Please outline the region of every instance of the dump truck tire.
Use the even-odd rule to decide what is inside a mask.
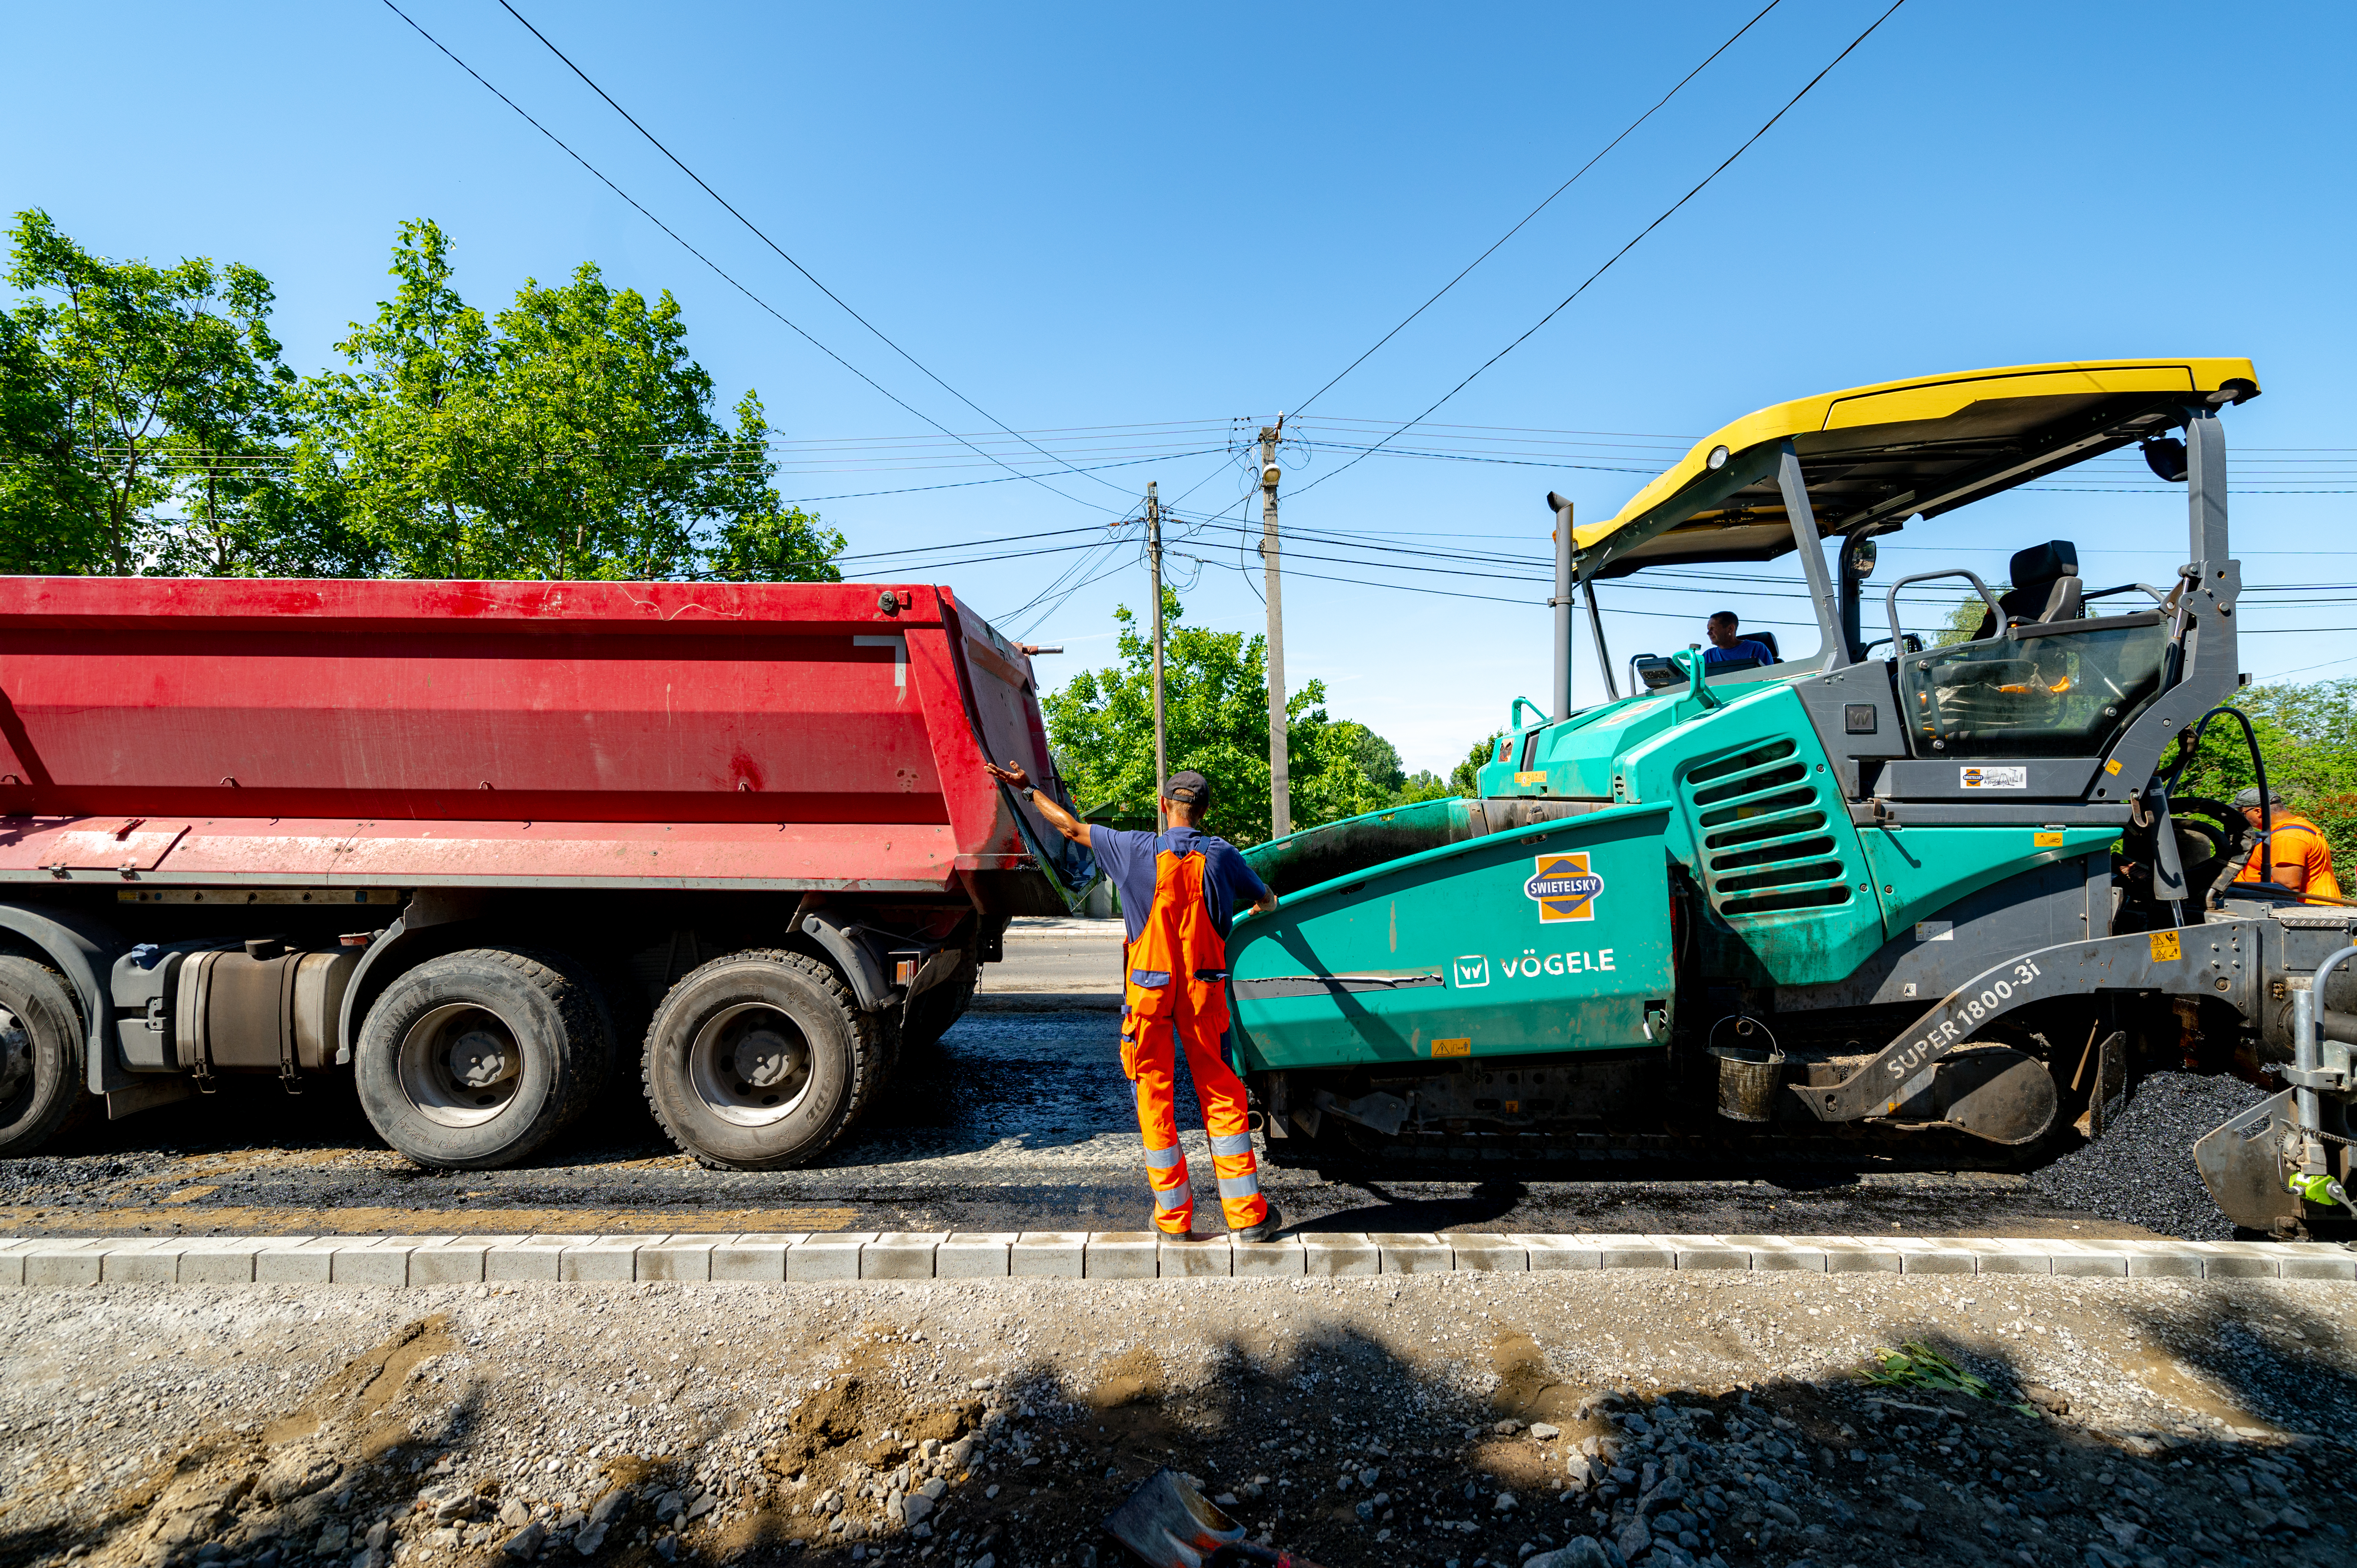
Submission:
[[[710,1168],[746,1170],[791,1169],[815,1162],[853,1125],[887,1075],[888,1048],[884,1027],[874,1015],[862,1013],[850,988],[830,966],[801,953],[755,949],[715,960],[682,978],[659,1006],[648,1032],[643,1073],[649,1107],[679,1147]]]
[[[33,1154],[95,1103],[83,1086],[82,1037],[79,1011],[62,976],[30,957],[0,954],[0,1158]]]
[[[431,959],[396,978],[371,1006],[362,1030],[356,1062],[357,1089],[368,1120],[394,1150],[432,1169],[490,1169],[511,1165],[530,1155],[588,1104],[604,1081],[612,1052],[610,1018],[598,993],[570,961],[555,954],[514,949],[478,947]]]

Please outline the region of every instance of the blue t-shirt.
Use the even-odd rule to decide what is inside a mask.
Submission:
[[[1089,846],[1119,894],[1128,940],[1136,940],[1154,900],[1158,854],[1165,847],[1181,854],[1199,848],[1205,856],[1203,892],[1214,927],[1223,940],[1228,936],[1236,907],[1254,905],[1269,895],[1265,886],[1231,843],[1191,828],[1176,828],[1164,834],[1092,826]]]
[[[1703,655],[1706,671],[1713,665],[1755,660],[1760,667],[1770,666],[1777,661],[1775,656],[1765,644],[1755,639],[1741,639],[1730,646],[1723,648],[1714,645],[1706,646]]]

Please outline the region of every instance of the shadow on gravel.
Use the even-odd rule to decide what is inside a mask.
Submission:
[[[1326,1564],[1552,1568],[1916,1564],[2041,1568],[2349,1562],[2339,1478],[2356,1456],[2342,1440],[2296,1434],[2349,1432],[2357,1382],[2301,1357],[2298,1346],[2332,1332],[2336,1291],[2306,1303],[2223,1288],[2136,1320],[2154,1346],[2206,1338],[2213,1352],[2177,1351],[2214,1390],[2159,1391],[2190,1418],[2125,1429],[2030,1383],[1989,1344],[1926,1333],[1932,1347],[1987,1381],[1995,1397],[1827,1380],[1593,1386],[1562,1378],[1539,1342],[1519,1330],[1480,1328],[1440,1352],[1430,1315],[1384,1318],[1372,1283],[1362,1303],[1386,1329],[1332,1328],[1277,1356],[1247,1335],[1221,1342],[1204,1361],[1176,1367],[1139,1342],[1082,1368],[1039,1364],[971,1390],[924,1345],[922,1298],[878,1297],[831,1373],[724,1402],[673,1406],[689,1374],[607,1380],[644,1353],[586,1335],[438,1408],[429,1373],[455,1342],[426,1318],[330,1379],[292,1412],[251,1410],[108,1498],[86,1525],[24,1524],[27,1489],[61,1492],[76,1477],[17,1474],[0,1524],[0,1568],[78,1558],[98,1568],[388,1568],[883,1563],[941,1568],[1107,1568],[1128,1560],[1095,1527],[1138,1482],[1166,1464],[1202,1477],[1205,1492],[1265,1539]],[[1598,1326],[1705,1338],[1707,1320]],[[113,1439],[88,1426],[78,1472],[102,1469]],[[791,1301],[742,1297],[746,1333]],[[2245,1420],[2269,1428],[2255,1441],[2233,1434]]]
[[[1313,1231],[1436,1232],[1482,1227],[1511,1214],[1524,1203],[1530,1194],[1525,1184],[1511,1181],[1484,1181],[1459,1197],[1400,1196],[1373,1181],[1364,1181],[1358,1187],[1378,1201],[1326,1213],[1292,1228],[1296,1232]]]

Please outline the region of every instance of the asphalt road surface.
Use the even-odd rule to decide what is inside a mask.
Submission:
[[[978,1004],[934,1051],[910,1055],[894,1088],[821,1169],[761,1174],[705,1172],[671,1146],[631,1092],[618,1093],[522,1169],[446,1175],[418,1170],[378,1142],[345,1085],[321,1082],[291,1100],[269,1079],[226,1079],[221,1092],[82,1132],[32,1157],[0,1165],[0,1233],[255,1233],[1122,1230],[1145,1228],[1149,1212],[1129,1090],[1114,1054],[1118,922],[1026,921],[1009,937],[1007,963],[989,969]],[[2020,1175],[1762,1166],[1695,1172],[1662,1165],[1541,1170],[1489,1161],[1480,1172],[1265,1165],[1264,1183],[1293,1223],[1331,1230],[1889,1234],[2147,1234],[2045,1197]],[[1198,1219],[1216,1217],[1200,1130],[1185,1137],[1199,1187]]]

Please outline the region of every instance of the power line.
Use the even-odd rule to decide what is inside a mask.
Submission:
[[[1736,43],[1781,1],[1771,1],[1674,84],[1665,94],[1623,130],[1534,209],[1421,305],[1294,410],[1297,415],[1380,349],[1496,252],[1674,97],[1688,83]]]
[[[1549,323],[1631,250],[1697,195],[1754,145],[1836,67],[1907,1],[1894,0],[1892,5],[1865,29],[1727,158],[1619,250],[1534,326],[1494,354],[1408,424],[1374,444],[1379,448],[1455,397],[1467,385]],[[1297,496],[1358,464],[1375,448],[1371,449],[1300,489]]]
[[[952,439],[963,439],[896,395],[807,332],[694,247],[478,72],[390,0],[382,0],[386,7],[444,55],[608,188],[753,304],[899,407]],[[1111,510],[1064,493],[1034,476],[1025,475],[1000,461],[1012,476],[1026,478],[1060,498],[1103,510]],[[989,456],[976,446],[977,455]]]
[[[1104,532],[1101,526],[1092,524],[1078,528],[970,540],[926,545],[917,545],[838,556],[836,560],[866,560],[882,557],[967,549],[999,543],[1028,542],[1036,540],[1082,532],[1096,534]],[[1085,546],[1069,545],[1059,548],[1078,549]]]
[[[499,0],[501,6],[662,154],[756,237],[859,324],[937,385],[1005,433],[1023,440],[1005,424],[947,382],[836,295],[675,155],[506,0]],[[1118,489],[1111,481],[1097,479],[1098,483]],[[1028,441],[1043,456],[1053,456]]]

